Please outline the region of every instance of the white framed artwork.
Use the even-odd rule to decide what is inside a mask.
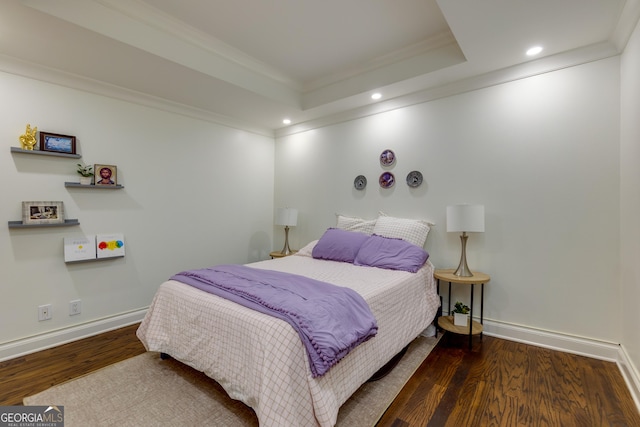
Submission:
[[[96,260],[96,241],[95,236],[91,236],[69,237],[64,237],[64,256],[65,262],[72,262],[90,260]]]
[[[125,244],[124,235],[119,233],[112,234],[100,234],[96,235],[96,242],[97,258],[99,259],[106,258],[121,257],[125,256]]]

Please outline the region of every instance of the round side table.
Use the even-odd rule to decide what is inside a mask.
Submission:
[[[437,281],[438,293],[440,288],[440,281],[448,282],[449,286],[448,291],[448,310],[449,316],[442,316],[438,318],[438,325],[443,329],[450,332],[458,334],[468,334],[469,338],[469,348],[472,349],[472,337],[479,334],[482,338],[483,328],[483,311],[484,289],[484,284],[490,281],[490,275],[479,272],[473,272],[473,276],[468,277],[458,276],[454,274],[455,270],[451,269],[442,269],[434,271],[434,277]],[[463,285],[470,285],[470,305],[469,322],[468,326],[458,326],[453,323],[453,315],[451,315],[451,283]],[[480,322],[473,321],[473,313],[474,289],[476,284],[481,285]]]

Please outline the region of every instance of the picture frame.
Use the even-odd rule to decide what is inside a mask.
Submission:
[[[117,166],[114,165],[96,164],[94,166],[94,185],[102,186],[107,185],[113,186],[117,185]]]
[[[22,201],[22,214],[23,224],[55,224],[64,223],[65,219],[64,214],[64,206],[62,201]]]
[[[100,234],[96,236],[96,255],[98,259],[120,257],[125,256],[125,239],[123,234]]]
[[[76,137],[74,136],[45,132],[39,132],[40,150],[43,151],[70,154],[76,154]]]

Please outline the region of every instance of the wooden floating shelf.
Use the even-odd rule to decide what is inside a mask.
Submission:
[[[88,184],[90,185],[81,184],[78,182],[65,182],[65,187],[80,188],[101,189],[121,189],[125,187],[121,185],[100,185]]]
[[[8,228],[26,228],[49,227],[56,227],[75,226],[80,224],[78,219],[66,219],[63,223],[41,224],[26,224],[21,221],[8,221]]]
[[[72,158],[77,159],[83,157],[79,154],[73,154],[54,152],[38,150],[26,150],[16,147],[11,147],[11,152],[29,154],[40,155],[58,157]]]

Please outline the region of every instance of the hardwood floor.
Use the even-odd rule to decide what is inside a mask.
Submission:
[[[640,426],[640,415],[616,365],[612,363],[545,349],[486,336],[482,340],[476,339],[472,351],[468,350],[466,337],[446,335],[413,376],[379,422],[377,427],[474,426]],[[136,324],[121,329],[0,363],[0,406],[22,404],[22,399],[52,386],[144,352],[144,348],[135,336]]]
[[[104,333],[99,335],[9,360],[0,363],[0,406],[9,405],[22,405],[22,399],[73,378],[78,377],[111,364],[137,355],[145,352],[145,348],[135,335],[138,324]]]
[[[406,385],[379,422],[377,427],[438,426],[559,426],[564,427],[615,426],[640,426],[640,414],[616,364],[608,362],[486,336],[475,338],[473,349],[468,351],[468,338],[458,335],[447,334],[440,342]]]

